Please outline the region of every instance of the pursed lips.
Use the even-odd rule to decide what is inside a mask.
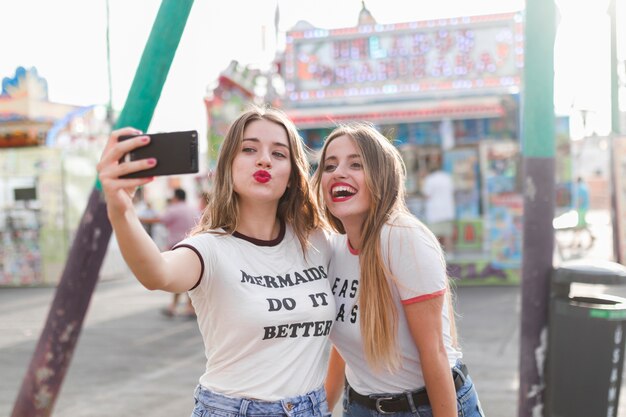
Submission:
[[[359,191],[347,183],[336,183],[331,186],[330,191],[331,200],[334,202],[342,202],[347,200],[353,197],[353,196]]]
[[[271,175],[268,171],[262,170],[257,170],[253,175],[254,179],[258,182],[261,183],[266,183],[272,179]]]

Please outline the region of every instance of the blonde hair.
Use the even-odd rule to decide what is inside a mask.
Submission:
[[[290,152],[291,172],[288,185],[278,204],[277,217],[286,223],[290,224],[304,251],[308,246],[308,234],[314,229],[321,225],[321,219],[317,202],[308,183],[309,165],[304,146],[295,126],[281,110],[266,107],[255,106],[240,115],[231,125],[221,146],[214,178],[214,186],[210,194],[208,204],[203,213],[198,225],[191,231],[191,235],[214,231],[221,228],[232,234],[237,229],[239,218],[238,197],[234,190],[232,171],[233,161],[240,149],[245,129],[252,121],[265,120],[277,124],[283,127],[287,135]]]
[[[328,145],[338,137],[347,136],[352,139],[358,149],[362,159],[366,185],[371,195],[369,211],[362,227],[361,236],[362,245],[359,256],[361,273],[358,297],[360,320],[360,327],[364,342],[364,351],[367,362],[376,369],[382,365],[391,370],[399,368],[400,360],[397,344],[398,313],[393,302],[391,289],[386,278],[394,279],[384,263],[381,248],[381,231],[384,225],[393,223],[396,214],[404,214],[421,226],[421,222],[411,215],[405,203],[405,185],[406,170],[400,153],[386,138],[371,125],[366,123],[354,123],[335,128],[327,138],[322,149],[318,168],[314,175],[313,182],[320,204],[324,202],[321,182]],[[341,221],[332,214],[324,203],[323,210],[331,227],[342,235],[346,233]]]

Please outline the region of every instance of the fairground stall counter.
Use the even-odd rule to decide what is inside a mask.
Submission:
[[[442,161],[445,170],[452,175],[455,187],[456,213],[454,251],[448,254],[449,271],[464,283],[518,283],[521,259],[523,204],[520,181],[519,122],[519,95],[524,57],[522,18],[521,13],[512,13],[390,24],[377,24],[364,7],[357,27],[327,30],[300,24],[286,34],[286,48],[281,66],[286,92],[282,105],[295,123],[309,146],[317,150],[334,125],[353,121],[373,122],[401,151],[407,167],[408,206],[414,214],[423,219],[423,198],[420,192],[421,181],[434,161]]]
[[[35,68],[26,69],[19,67],[14,76],[3,79],[0,97],[0,286],[54,285],[58,282],[67,257],[68,250],[96,176],[95,165],[107,134],[106,113],[103,108],[74,106],[49,102],[46,81],[38,75]]]

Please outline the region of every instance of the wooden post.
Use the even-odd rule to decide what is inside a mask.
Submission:
[[[111,233],[111,229],[98,180],[91,194],[73,243],[45,325],[14,406],[12,417],[47,417],[51,414],[74,351],[88,306],[96,283]],[[133,126],[142,130],[147,130],[160,95],[194,0],[163,0],[141,59],[126,102],[116,127]]]

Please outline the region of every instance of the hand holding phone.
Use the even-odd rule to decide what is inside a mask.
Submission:
[[[150,138],[149,144],[135,149],[126,154],[120,161],[120,163],[150,158],[155,158],[158,163],[154,167],[121,176],[120,178],[142,178],[156,176],[186,174],[198,172],[198,136],[197,131],[187,131],[151,134],[147,134]],[[119,142],[141,135],[133,135],[131,136],[119,136]]]

